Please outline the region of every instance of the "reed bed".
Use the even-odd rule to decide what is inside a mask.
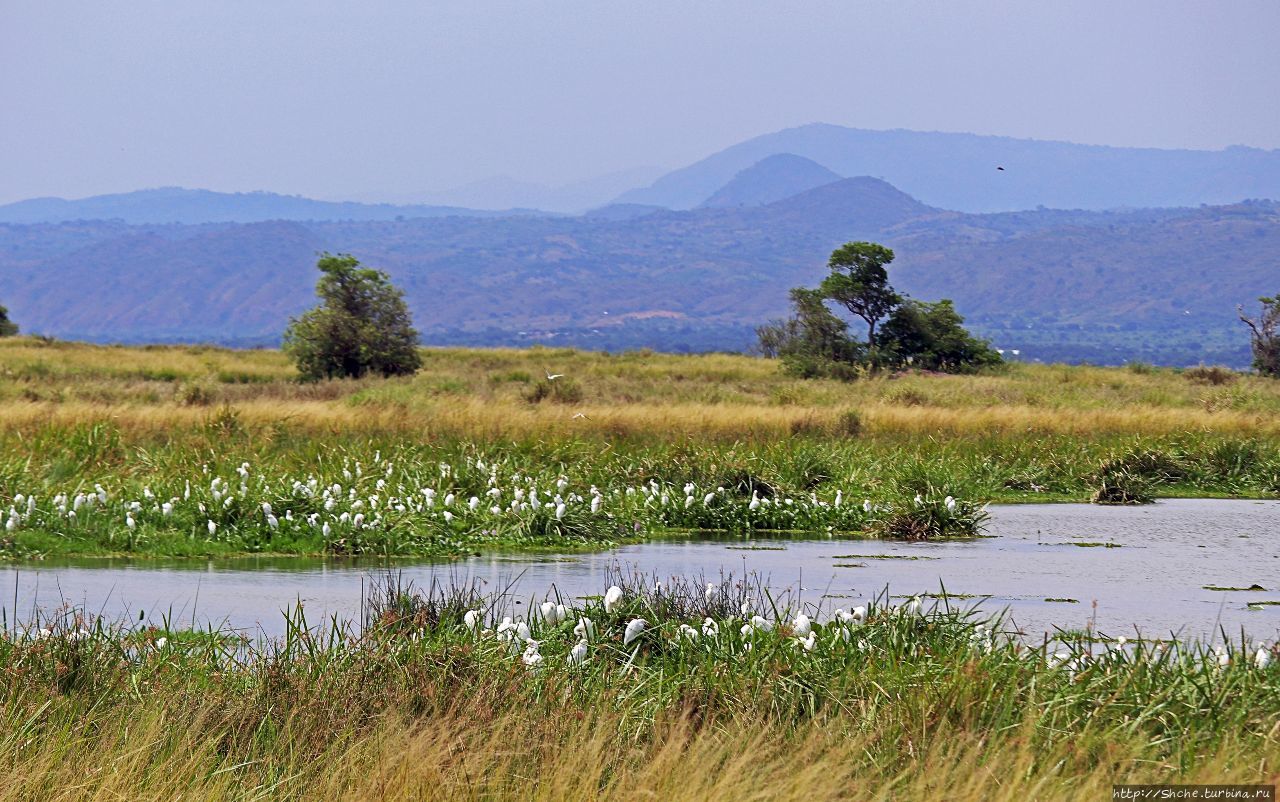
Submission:
[[[506,594],[480,595],[471,588],[406,589],[391,579],[371,596],[362,622],[331,621],[313,628],[296,609],[284,639],[250,641],[235,633],[86,620],[80,611],[63,610],[0,637],[0,799],[200,798],[663,799],[936,799],[1075,799],[1105,794],[1117,782],[1276,782],[1280,746],[1274,713],[1280,703],[1280,676],[1271,645],[1085,642],[1027,643],[1001,633],[1001,622],[943,599],[927,607],[875,598],[848,612],[807,607],[769,596],[751,579],[667,581],[631,575],[592,599],[529,599],[527,618]]]

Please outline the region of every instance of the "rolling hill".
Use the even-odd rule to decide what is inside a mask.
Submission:
[[[169,187],[71,200],[59,198],[35,198],[0,206],[0,223],[43,223],[98,219],[117,219],[136,224],[162,223],[259,222],[271,220],[391,220],[400,217],[436,217],[451,216],[494,217],[527,212],[520,210],[497,212],[442,206],[376,204],[322,201],[267,192],[223,193],[204,190]]]
[[[1221,151],[1168,150],[1112,147],[956,133],[856,129],[824,124],[812,124],[751,138],[662,177],[649,186],[622,193],[617,202],[655,205],[688,210],[705,202],[740,171],[774,154],[795,154],[843,176],[869,175],[879,177],[931,205],[975,213],[1033,209],[1039,207],[1100,210],[1127,207],[1168,207],[1231,203],[1250,198],[1280,199],[1280,151],[1233,146]]]
[[[699,206],[703,208],[737,207],[762,205],[786,198],[840,180],[840,176],[812,160],[786,153],[769,156],[739,172]]]
[[[629,207],[635,213],[580,216],[453,217],[334,221],[132,225],[118,221],[82,221],[28,225],[0,224],[0,299],[25,330],[70,338],[116,341],[276,342],[289,317],[314,304],[315,254],[322,250],[350,252],[390,273],[405,291],[425,342],[479,344],[565,343],[598,348],[653,347],[670,350],[743,349],[751,344],[753,326],[785,313],[787,288],[820,280],[830,249],[849,239],[873,239],[893,247],[899,255],[890,272],[895,285],[921,299],[951,297],[976,329],[1034,359],[1146,360],[1174,364],[1247,361],[1247,346],[1234,307],[1279,289],[1280,204],[1256,202],[1211,207],[1103,212],[1048,210],[972,215],[927,205],[881,180],[862,177],[834,181],[770,203],[677,211]]]

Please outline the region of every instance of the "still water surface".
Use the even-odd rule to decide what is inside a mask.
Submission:
[[[964,542],[913,544],[878,541],[745,538],[652,541],[594,554],[552,555],[489,555],[442,563],[405,562],[395,565],[405,579],[425,588],[434,578],[446,583],[477,580],[495,591],[513,582],[518,595],[542,598],[554,584],[564,597],[600,593],[618,572],[635,570],[660,577],[718,577],[757,572],[776,590],[798,592],[805,603],[847,607],[888,589],[894,595],[945,591],[981,597],[964,601],[993,613],[1007,609],[1013,623],[1028,635],[1090,625],[1105,634],[1221,638],[1221,629],[1237,640],[1242,629],[1255,639],[1274,640],[1280,637],[1280,606],[1256,603],[1280,601],[1280,501],[1168,500],[1147,506],[1122,508],[1072,504],[993,506],[988,538]],[[159,620],[165,613],[184,623],[212,624],[275,635],[283,631],[283,610],[301,602],[313,623],[331,614],[356,618],[364,590],[387,573],[384,562],[293,558],[246,558],[214,561],[94,560],[34,563],[0,568],[0,599],[11,621],[15,595],[20,619],[68,603],[108,617]],[[1209,591],[1205,585],[1238,588],[1260,585],[1265,591]],[[1114,547],[1074,545],[1103,542]]]

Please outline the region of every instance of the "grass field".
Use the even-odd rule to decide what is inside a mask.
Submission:
[[[788,379],[772,361],[733,355],[596,354],[566,350],[427,350],[424,369],[413,378],[300,384],[282,353],[190,347],[107,347],[26,339],[0,340],[0,496],[4,553],[11,557],[128,552],[137,554],[322,553],[449,554],[496,546],[594,547],[681,529],[832,531],[850,535],[895,529],[890,523],[918,496],[931,512],[952,496],[964,514],[987,501],[1088,500],[1104,488],[1118,500],[1184,495],[1267,497],[1280,492],[1280,382],[1225,371],[1013,365],[972,376],[904,374],[845,383]]]
[[[917,609],[879,599],[853,610],[806,616],[748,582],[656,588],[642,577],[629,577],[615,599],[551,600],[525,620],[509,600],[454,587],[420,595],[388,583],[371,599],[362,632],[336,622],[315,630],[296,609],[288,637],[274,643],[250,643],[230,634],[94,624],[69,611],[0,638],[0,799],[661,799],[1108,799],[1112,782],[1276,782],[1280,757],[1275,711],[1280,703],[1280,669],[1268,648],[1240,642],[1219,650],[1151,642],[1026,644],[999,634],[999,624],[943,601]]]
[[[44,611],[41,621],[5,622],[0,662],[0,799],[850,799],[1064,800],[1109,798],[1111,783],[1275,782],[1280,774],[1280,676],[1273,643],[1118,643],[1065,635],[1057,642],[1026,642],[950,600],[894,606],[886,595],[852,611],[797,609],[748,581],[703,587],[629,577],[618,600],[554,598],[548,608],[458,588],[417,594],[389,583],[374,594],[363,622],[309,622],[295,609],[284,640],[254,641],[235,633],[92,620],[79,610]],[[677,530],[790,531],[857,537],[952,537],[980,531],[984,502],[1123,500],[1189,495],[1273,497],[1280,492],[1280,383],[1222,371],[1010,365],[986,374],[877,376],[850,383],[790,380],[771,361],[728,355],[595,354],[563,350],[426,350],[424,370],[410,379],[299,384],[282,354],[187,347],[116,348],[9,338],[0,344],[0,556],[18,562],[68,554],[215,555],[246,553],[450,555],[490,548],[598,548]]]

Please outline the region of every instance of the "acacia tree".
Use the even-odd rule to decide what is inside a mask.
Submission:
[[[846,243],[831,254],[828,264],[831,274],[824,279],[819,288],[822,295],[845,307],[848,311],[865,322],[868,328],[867,340],[868,350],[873,362],[876,357],[876,327],[879,321],[889,315],[902,299],[889,284],[886,266],[895,258],[892,250],[876,243],[859,241]]]
[[[1280,377],[1280,294],[1274,297],[1263,297],[1259,299],[1262,306],[1260,315],[1256,321],[1246,316],[1242,307],[1238,307],[1239,318],[1250,328],[1254,368],[1262,375]]]
[[[881,329],[881,346],[889,363],[901,366],[908,365],[929,370],[948,372],[962,372],[1000,363],[1001,359],[986,340],[975,337],[963,327],[964,318],[955,310],[952,300],[944,299],[932,303],[906,298],[891,314]]]
[[[323,304],[291,320],[284,336],[284,350],[293,357],[304,380],[349,377],[357,378],[371,373],[386,376],[412,374],[421,366],[421,358],[416,349],[418,337],[401,290],[392,285],[386,272],[364,267],[351,255],[322,253],[317,265],[322,275],[315,288]]]
[[[17,334],[19,330],[18,326],[9,319],[8,315],[8,311],[6,307],[0,305],[0,337],[12,336]]]

